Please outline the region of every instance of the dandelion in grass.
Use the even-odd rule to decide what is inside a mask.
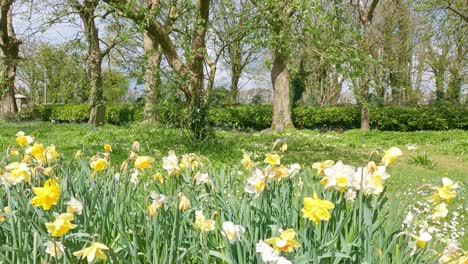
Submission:
[[[136,169],[142,170],[146,169],[150,167],[151,167],[152,163],[154,163],[155,159],[151,157],[147,156],[140,156],[138,157],[137,157],[134,164]]]
[[[190,207],[191,204],[189,199],[182,193],[180,193],[178,194],[179,200],[179,204],[178,206],[179,210],[183,211],[187,211]]]
[[[161,167],[167,171],[169,175],[178,175],[180,170],[179,164],[178,163],[178,159],[174,151],[172,150],[171,149],[168,153],[168,156],[164,157],[163,158],[163,166]]]
[[[167,198],[165,195],[161,194],[157,194],[153,192],[153,193],[150,194],[151,199],[152,197],[152,201],[151,203],[147,208],[150,217],[154,217],[159,209],[166,203],[167,199]]]
[[[107,160],[102,158],[96,158],[92,160],[90,164],[91,168],[95,171],[93,172],[97,172],[101,171],[106,170],[109,164]]]
[[[384,155],[382,159],[382,164],[385,166],[387,166],[394,162],[397,158],[403,155],[402,151],[399,148],[395,147],[391,147],[389,150],[385,151],[384,150]]]
[[[200,185],[208,182],[209,181],[209,177],[207,173],[205,173],[197,172],[194,177],[194,179],[197,185]]]
[[[71,223],[74,219],[74,215],[70,213],[63,213],[58,216],[57,216],[53,222],[47,223],[45,224],[49,233],[53,236],[58,237],[65,235],[68,231],[77,227],[77,225]]]
[[[227,221],[222,224],[222,235],[227,238],[230,244],[233,244],[239,240],[244,233],[245,232],[245,228],[240,225],[237,225],[232,222],[228,221]]]
[[[416,248],[416,246],[420,248],[424,248],[428,242],[432,239],[432,236],[426,231],[422,229],[419,231],[419,235],[417,235],[411,234],[411,237],[415,240],[411,242],[410,241],[410,246],[414,251]]]
[[[242,164],[245,168],[249,170],[253,168],[253,161],[251,160],[251,156],[248,154],[244,153],[243,155]]]
[[[104,151],[110,153],[112,152],[112,146],[109,144],[104,144],[103,147]]]
[[[92,242],[90,246],[81,250],[74,252],[73,255],[82,259],[87,259],[88,263],[94,262],[95,258],[102,260],[106,260],[107,258],[106,254],[103,252],[110,249],[104,244],[96,242]]]
[[[296,232],[292,229],[288,229],[286,230],[280,230],[280,236],[278,237],[273,237],[269,239],[265,240],[265,242],[273,246],[274,250],[277,251],[287,252],[291,252],[295,249],[300,247],[300,245],[295,239]]]
[[[60,186],[55,179],[49,179],[44,183],[43,187],[35,187],[34,186],[33,191],[36,196],[31,199],[33,200],[30,201],[33,206],[42,206],[44,210],[50,210],[50,208],[54,205],[56,205],[59,199],[60,193]]]
[[[15,185],[22,182],[30,182],[31,180],[31,175],[32,173],[30,169],[26,163],[22,162],[21,163],[17,162],[14,162],[9,164],[4,168],[9,172],[2,175],[2,180],[8,184]]]
[[[211,219],[206,219],[204,215],[202,210],[199,210],[195,212],[195,228],[203,232],[213,231],[215,228],[215,221]]]
[[[335,207],[334,204],[329,201],[319,199],[316,193],[314,191],[313,197],[308,197],[304,198],[304,206],[302,209],[303,217],[313,221],[316,225],[317,224],[321,221],[328,221],[332,215],[328,212]]]
[[[26,134],[22,131],[19,131],[16,135],[16,143],[21,146],[23,146],[31,144],[34,142],[34,138],[30,136],[24,135]]]
[[[271,165],[280,165],[280,162],[281,158],[278,154],[269,153],[265,155],[267,156],[266,157],[264,161],[264,162]]]
[[[335,164],[333,160],[326,160],[322,162],[317,162],[312,164],[312,168],[316,170],[317,171],[317,175],[324,175],[324,172],[325,168],[329,167]]]
[[[45,252],[50,255],[50,256],[55,257],[60,259],[62,256],[64,252],[64,247],[62,243],[58,241],[47,241],[44,245],[46,248]]]
[[[79,215],[83,214],[82,213],[83,207],[82,203],[78,200],[72,197],[70,201],[66,203],[67,207],[67,213],[75,213]]]
[[[256,169],[252,176],[253,177],[248,178],[247,181],[247,185],[245,188],[245,192],[249,193],[254,195],[255,198],[259,196],[264,190],[266,185],[266,177],[262,171],[258,169]]]

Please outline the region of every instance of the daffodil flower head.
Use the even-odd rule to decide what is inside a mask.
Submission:
[[[86,258],[88,262],[89,263],[93,262],[96,257],[101,260],[106,260],[107,258],[106,254],[103,252],[110,249],[104,244],[96,242],[92,242],[90,246],[81,250],[77,251],[73,253],[74,256],[81,257],[81,259],[85,259]]]
[[[286,229],[288,230],[280,231],[280,236],[278,237],[273,237],[269,239],[265,240],[265,242],[273,246],[274,250],[277,251],[288,252],[292,252],[295,248],[299,248],[300,244],[295,240],[295,231],[292,229]]]
[[[71,223],[74,219],[74,215],[70,213],[63,213],[58,216],[57,216],[53,222],[47,223],[45,224],[49,233],[53,236],[55,237],[59,237],[65,235],[68,231],[77,227],[77,225]]]
[[[323,175],[324,173],[325,168],[329,167],[335,164],[333,160],[326,160],[322,162],[317,162],[312,164],[312,168],[316,170],[317,170],[317,175]]]
[[[266,153],[266,157],[264,161],[264,162],[271,165],[280,165],[280,163],[281,157],[277,154],[272,153],[268,153],[267,155]]]
[[[399,148],[395,147],[391,147],[389,150],[385,151],[384,150],[384,155],[382,159],[382,164],[384,164],[384,166],[387,166],[392,163],[399,157],[403,155],[402,151]]]
[[[59,199],[60,193],[60,186],[55,179],[49,179],[45,182],[43,187],[35,187],[34,186],[33,191],[36,196],[31,200],[31,204],[34,206],[42,206],[44,210],[50,210],[50,208],[54,205],[56,205]]]
[[[302,210],[303,216],[303,217],[313,221],[316,225],[317,224],[321,221],[328,221],[332,215],[328,212],[335,207],[334,204],[329,201],[319,199],[316,193],[314,191],[313,197],[308,197],[304,198],[304,206]]]

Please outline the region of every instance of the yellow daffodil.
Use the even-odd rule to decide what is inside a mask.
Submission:
[[[314,191],[313,197],[308,197],[304,198],[304,206],[302,210],[303,216],[303,217],[313,221],[316,225],[317,224],[321,221],[327,221],[331,216],[329,212],[329,210],[334,208],[335,207],[330,201],[324,200],[319,199],[316,193]]]
[[[50,162],[54,160],[58,157],[58,151],[57,153],[55,145],[51,144],[53,145],[48,146],[45,151],[45,156],[48,162]]]
[[[19,163],[20,162],[14,162],[9,164],[4,168],[9,172],[11,177],[7,177],[7,182],[11,184],[15,184],[23,182],[30,182],[31,180],[31,171],[27,164],[23,162]]]
[[[184,211],[188,210],[189,209],[191,204],[189,199],[182,193],[179,193],[179,204],[178,206],[179,210]]]
[[[453,182],[453,181],[446,177],[443,177],[442,180],[443,186],[441,187],[435,187],[436,193],[429,198],[429,201],[436,203],[439,203],[441,199],[448,203],[452,199],[457,196],[455,195],[457,194],[455,190],[458,188],[458,184]]]
[[[71,223],[74,219],[74,215],[70,213],[63,213],[61,214],[55,218],[55,221],[48,223],[45,224],[49,233],[53,236],[58,237],[62,236],[68,232],[68,231],[77,227],[77,225]]]
[[[395,147],[391,147],[389,150],[385,151],[384,150],[384,155],[382,159],[382,164],[384,164],[384,166],[387,166],[395,161],[398,157],[403,155],[401,150],[399,148]]]
[[[273,237],[269,239],[265,240],[265,242],[273,246],[274,250],[279,251],[286,252],[290,252],[294,250],[295,248],[299,248],[300,244],[294,239],[295,237],[295,231],[292,229],[288,229],[286,230],[285,230],[280,233],[280,237]]]
[[[447,216],[448,212],[446,205],[443,201],[442,203],[441,203],[435,207],[434,212],[432,215],[432,219],[438,219],[445,218]]]
[[[327,161],[313,163],[312,166],[313,169],[317,170],[317,175],[323,175],[324,173],[324,169],[333,165],[334,163],[334,161],[332,160],[325,160]]]
[[[286,167],[282,165],[274,168],[273,168],[272,172],[274,173],[276,178],[280,181],[284,178],[285,178],[289,176],[289,169]]]
[[[44,210],[49,210],[52,206],[57,204],[60,194],[60,185],[53,179],[48,179],[44,184],[43,188],[37,187],[33,187],[33,191],[36,196],[31,200],[31,204],[35,206],[42,206]]]
[[[107,169],[108,165],[108,161],[106,159],[100,158],[98,158],[91,161],[90,165],[93,170],[97,172],[99,171],[103,171],[103,170]]]
[[[280,162],[281,158],[278,154],[269,153],[265,155],[267,156],[266,157],[264,161],[264,162],[271,165],[280,165]]]
[[[15,156],[15,157],[19,155],[19,151],[15,148],[11,148],[10,150],[10,154],[11,156]]]
[[[89,263],[93,262],[96,257],[101,260],[106,260],[107,258],[106,254],[102,251],[109,250],[109,248],[105,245],[101,243],[96,242],[92,242],[90,246],[81,250],[77,251],[73,253],[74,256],[81,257],[81,259],[85,259],[86,258],[88,262]]]
[[[134,164],[136,168],[141,170],[149,168],[151,165],[155,160],[154,158],[147,156],[138,156],[136,159]]]
[[[109,144],[104,144],[103,147],[104,151],[110,153],[112,152],[112,146]]]
[[[162,184],[164,183],[164,178],[162,174],[158,172],[158,174],[157,172],[154,176],[153,174],[154,181],[155,180]]]
[[[22,131],[19,131],[16,135],[16,143],[21,146],[23,146],[31,144],[34,140],[32,137],[25,135],[26,134]]]
[[[287,143],[285,143],[281,146],[280,150],[283,154],[288,148],[288,147]]]
[[[35,158],[37,162],[43,162],[45,158],[45,150],[43,145],[35,142],[33,146],[26,149],[26,154],[28,154]]]
[[[252,169],[253,165],[253,163],[249,154],[244,154],[243,157],[242,161],[242,165],[247,169]]]

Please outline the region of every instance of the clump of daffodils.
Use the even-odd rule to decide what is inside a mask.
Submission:
[[[215,222],[214,220],[205,218],[205,217],[202,210],[199,210],[195,212],[195,228],[203,232],[206,232],[215,230]]]

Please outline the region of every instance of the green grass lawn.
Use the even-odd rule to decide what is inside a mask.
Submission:
[[[8,145],[13,145],[16,132],[21,130],[39,139],[42,144],[55,144],[59,152],[70,157],[75,151],[82,149],[86,155],[91,156],[102,149],[103,144],[108,143],[112,144],[114,161],[119,162],[127,157],[133,141],[139,141],[148,153],[152,153],[157,158],[166,154],[168,150],[173,149],[179,154],[194,152],[208,157],[215,166],[239,166],[243,151],[261,155],[269,150],[276,139],[286,139],[288,143],[288,155],[284,158],[287,163],[297,162],[305,166],[309,166],[314,162],[327,159],[340,160],[352,165],[358,166],[368,159],[372,150],[379,148],[387,149],[392,146],[399,146],[404,153],[404,157],[398,161],[399,165],[392,167],[392,182],[399,187],[415,184],[420,184],[425,181],[437,180],[446,175],[454,179],[465,182],[468,180],[468,132],[459,130],[443,131],[396,132],[373,131],[366,133],[357,130],[352,130],[341,133],[334,132],[322,133],[312,130],[292,130],[277,134],[267,131],[250,133],[231,131],[216,131],[216,138],[199,143],[191,141],[184,130],[168,128],[156,125],[144,125],[136,124],[129,126],[114,126],[108,125],[96,128],[83,124],[20,123],[0,123],[0,149],[5,149]],[[418,150],[412,151],[406,150],[406,144],[415,144]],[[424,160],[416,163],[413,157],[418,157]],[[422,158],[426,153],[428,160]]]

